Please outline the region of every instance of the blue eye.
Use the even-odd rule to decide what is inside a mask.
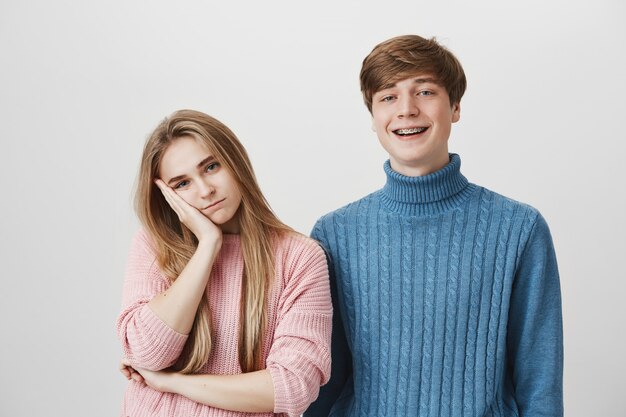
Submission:
[[[385,96],[383,97],[382,97],[380,101],[383,102],[388,102],[392,100],[393,100],[394,97],[392,96]]]
[[[174,186],[174,189],[179,189],[184,187],[188,185],[190,181],[184,180],[178,183]]]
[[[420,91],[418,94],[418,95],[425,96],[433,95],[434,94],[433,92],[428,90],[423,90],[425,91]]]
[[[218,162],[214,162],[209,164],[208,164],[205,169],[206,172],[210,172],[214,171],[218,169],[220,165]]]

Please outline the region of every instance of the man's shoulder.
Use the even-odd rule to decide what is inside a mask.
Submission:
[[[343,218],[347,216],[353,216],[365,211],[373,201],[375,201],[380,190],[377,190],[363,197],[349,203],[332,211],[325,214],[318,219],[314,227],[318,227],[322,225],[331,225],[338,218]]]
[[[541,215],[538,209],[527,203],[517,200],[485,187],[479,186],[481,190],[481,199],[490,203],[489,206],[494,210],[501,210],[507,213],[510,213],[513,217],[526,219],[527,222],[532,225]]]

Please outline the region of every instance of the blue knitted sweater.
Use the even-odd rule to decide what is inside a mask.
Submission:
[[[448,166],[424,177],[406,177],[392,170],[388,161],[383,166],[388,177],[384,188],[322,217],[315,226],[311,235],[323,245],[329,257],[335,314],[333,334],[331,381],[321,389],[319,398],[305,413],[306,417],[328,416],[388,417],[403,416],[563,416],[562,373],[563,360],[561,303],[558,271],[549,229],[537,210],[471,183],[460,173],[460,156],[452,154]]]

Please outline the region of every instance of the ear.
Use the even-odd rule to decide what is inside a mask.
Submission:
[[[459,103],[453,104],[452,107],[452,118],[451,122],[454,123],[458,122],[460,119],[460,101]]]
[[[374,119],[372,116],[371,121],[371,130],[374,132],[376,132],[376,128],[375,126]]]

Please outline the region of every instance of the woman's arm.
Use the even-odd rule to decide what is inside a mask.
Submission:
[[[148,305],[153,298],[169,288],[169,281],[162,273],[158,266],[155,253],[149,236],[143,230],[138,232],[133,240],[127,262],[122,301],[122,310],[117,321],[117,332],[122,345],[124,357],[129,359],[137,366],[155,370],[164,369],[174,364],[180,355],[187,340],[188,336],[172,329],[159,318]]]
[[[172,329],[181,334],[188,334],[191,329],[199,303],[206,289],[212,266],[219,249],[219,242],[200,242],[195,252],[175,282],[167,289],[154,297],[148,304],[153,313]]]
[[[198,306],[206,289],[213,263],[221,247],[222,239],[221,230],[199,211],[187,203],[170,188],[165,185],[162,180],[156,180],[158,185],[167,201],[178,216],[181,222],[190,229],[199,240],[197,249],[179,276],[169,288],[152,299],[148,304],[151,309],[161,320],[178,333],[186,334],[190,332]]]
[[[162,371],[150,371],[145,369],[135,368],[141,376],[145,384],[158,391],[179,394],[192,400],[212,407],[241,412],[274,412],[274,393],[273,384],[269,371],[264,370],[234,375],[218,375],[196,374],[187,375],[179,373]],[[121,365],[126,366],[127,378],[131,377],[128,362],[123,361]],[[141,381],[138,377],[134,377],[136,381]]]
[[[131,360],[138,367],[154,370],[164,369],[175,363],[181,353],[194,320],[197,308],[206,288],[213,262],[221,247],[222,231],[201,213],[183,200],[170,189],[159,182],[163,194],[182,222],[198,237],[199,243],[198,248],[176,281],[170,285],[169,281],[158,268],[156,257],[148,236],[142,231],[137,235],[132,245],[128,260],[123,295],[123,309],[118,319],[118,334],[122,342],[125,357]]]
[[[301,238],[292,245],[283,266],[290,274],[282,291],[278,313],[278,325],[274,333],[274,339],[266,362],[267,368],[261,371],[235,375],[185,375],[168,372],[154,372],[146,370],[125,360],[120,369],[125,376],[146,384],[158,391],[173,392],[204,404],[235,411],[284,413],[300,415],[318,395],[320,385],[328,380],[330,372],[330,343],[332,312],[326,258],[321,248],[311,240]],[[128,367],[133,367],[139,374],[133,373]]]
[[[328,241],[324,228],[323,220],[319,220],[310,235],[325,249],[328,261],[331,293],[333,308],[333,318],[331,348],[331,378],[321,389],[318,397],[303,414],[304,417],[321,417],[329,415],[340,397],[349,396],[353,386],[352,357],[341,317],[340,303],[338,293],[338,285],[334,271],[333,261],[330,253]]]
[[[274,413],[286,413],[290,415],[301,415],[318,396],[320,387],[327,382],[330,376],[330,346],[332,322],[333,318],[327,262],[323,251],[314,240],[303,237],[295,237],[290,241],[280,259],[286,273],[285,284],[279,303],[278,324],[274,334],[274,340],[266,362],[274,384],[275,396]]]

